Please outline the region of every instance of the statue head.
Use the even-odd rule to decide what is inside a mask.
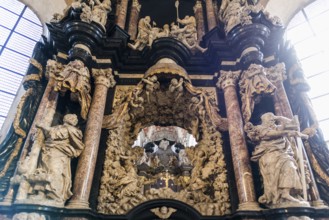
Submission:
[[[144,19],[145,21],[149,23],[151,20],[150,16],[146,16]]]
[[[274,124],[275,122],[276,117],[275,116],[272,112],[270,112],[263,114],[261,117],[261,119],[262,123],[267,124]]]
[[[160,209],[160,212],[163,214],[167,214],[168,212],[168,208],[166,206],[162,206]]]
[[[174,77],[171,81],[171,82],[173,85],[177,85],[178,84],[178,80],[175,78]]]
[[[74,126],[76,126],[78,124],[78,120],[77,115],[73,114],[66,114],[63,119],[64,124],[68,124]]]

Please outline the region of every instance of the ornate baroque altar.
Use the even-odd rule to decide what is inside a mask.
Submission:
[[[55,14],[47,25],[50,35],[36,45],[23,85],[26,91],[20,102],[15,119],[6,139],[0,145],[0,219],[105,219],[140,220],[163,219],[182,220],[244,219],[323,219],[329,216],[329,152],[307,96],[309,88],[293,49],[283,38],[284,28],[278,18],[265,12],[257,1],[234,0],[213,1],[209,0],[116,0],[75,1],[62,12]]]

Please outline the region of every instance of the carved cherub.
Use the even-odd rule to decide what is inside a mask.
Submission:
[[[184,84],[183,78],[180,78],[179,81],[175,78],[174,77],[171,81],[170,85],[169,86],[169,91],[172,93],[176,93],[176,96],[175,101],[177,101],[183,94],[184,89],[183,86],[183,82]]]
[[[169,218],[173,213],[177,211],[176,209],[164,206],[160,207],[162,208],[154,208],[150,210],[152,212],[158,217],[163,220],[165,220]]]
[[[143,78],[142,80],[145,84],[146,92],[148,103],[150,103],[150,93],[152,93],[156,90],[160,88],[160,83],[158,81],[157,76],[153,75],[155,76],[148,77],[147,79]]]

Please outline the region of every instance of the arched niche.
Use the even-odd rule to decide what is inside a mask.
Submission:
[[[109,132],[97,207],[98,211],[105,214],[125,214],[135,207],[144,202],[160,199],[172,199],[180,201],[193,207],[203,215],[223,215],[231,213],[227,179],[227,173],[222,146],[222,136],[221,131],[227,130],[227,120],[221,117],[217,105],[216,92],[199,88],[193,86],[185,70],[173,61],[165,58],[160,60],[146,72],[144,77],[137,85],[125,89],[117,87],[114,97],[112,114],[105,117],[103,125]],[[195,137],[197,145],[192,148],[182,147],[187,155],[186,165],[190,166],[188,173],[184,172],[177,173],[168,168],[157,171],[150,165],[147,169],[155,170],[151,172],[147,171],[145,175],[141,175],[138,165],[146,153],[143,147],[132,147],[140,131],[151,126],[165,127],[176,126],[182,128]],[[166,145],[165,149],[170,145],[169,140],[165,140]],[[157,145],[160,146],[163,139],[159,138]],[[176,187],[169,187],[169,181]],[[167,184],[156,184],[162,181]],[[165,155],[169,151],[163,150]],[[166,168],[166,162],[162,163]],[[176,158],[180,160],[177,154]]]

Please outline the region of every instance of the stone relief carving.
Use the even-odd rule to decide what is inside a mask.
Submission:
[[[150,210],[152,212],[158,217],[161,219],[165,219],[163,220],[170,218],[171,215],[177,211],[176,209],[169,207],[169,208],[165,206],[163,206],[159,208],[154,208]]]
[[[303,187],[301,178],[305,178],[306,177],[301,175],[294,157],[294,152],[292,146],[293,142],[290,138],[299,137],[306,138],[308,137],[298,131],[299,125],[296,121],[280,116],[276,116],[272,113],[266,113],[261,116],[261,124],[256,126],[255,126],[249,122],[245,125],[245,130],[249,138],[257,144],[255,149],[252,154],[251,160],[257,162],[258,162],[261,174],[263,178],[264,190],[264,194],[257,200],[261,203],[270,208],[297,206],[310,206],[302,197]]]
[[[20,212],[22,213],[18,213],[13,216],[12,220],[46,220],[46,217],[45,216],[38,213],[32,213]]]
[[[198,44],[196,25],[196,21],[194,16],[187,16],[183,19],[177,19],[178,23],[183,25],[184,27],[180,28],[177,24],[171,22],[170,29],[168,24],[166,24],[161,28],[155,26],[155,21],[151,26],[151,19],[149,15],[144,18],[140,19],[138,26],[138,34],[134,44],[129,43],[128,46],[135,50],[143,50],[146,46],[151,47],[154,40],[159,38],[166,37],[171,37],[182,42],[182,43],[192,51],[199,51],[203,53],[207,50],[207,48],[203,48]]]
[[[84,148],[84,144],[82,142],[82,132],[76,126],[78,122],[77,116],[73,114],[66,114],[63,120],[64,124],[51,127],[47,127],[40,124],[36,126],[41,129],[45,136],[45,140],[40,153],[37,168],[33,173],[27,173],[30,165],[30,158],[26,157],[24,161],[18,165],[18,169],[19,175],[13,177],[12,182],[16,184],[23,184],[22,180],[29,182],[29,187],[25,189],[28,195],[26,199],[18,199],[18,203],[26,203],[47,205],[63,207],[66,200],[70,198],[72,194],[70,190],[71,188],[71,174],[70,163],[72,158],[78,157]]]
[[[242,101],[242,109],[244,121],[247,122],[249,121],[253,112],[255,104],[259,102],[263,96],[267,95],[271,95],[275,92],[276,88],[266,77],[266,70],[263,66],[255,64],[251,64],[247,70],[243,71],[239,84],[240,88],[240,93]]]
[[[235,27],[239,25],[246,26],[244,25],[249,25],[253,23],[253,19],[252,15],[257,14],[261,12],[264,12],[266,18],[274,25],[279,26],[283,26],[283,24],[280,19],[276,16],[270,16],[270,14],[264,11],[263,5],[253,2],[253,4],[248,4],[248,1],[244,0],[225,0],[221,2],[221,6],[218,13],[219,20],[223,22],[225,26],[224,29],[227,35],[234,27]]]
[[[67,91],[71,91],[71,100],[79,102],[81,107],[81,118],[86,119],[88,114],[91,101],[91,97],[90,93],[91,89],[90,82],[90,74],[88,68],[84,66],[83,62],[79,60],[72,61],[64,67],[63,71],[57,71],[54,75],[55,81],[56,79],[56,84],[54,88],[55,91],[58,91],[63,94]]]
[[[110,11],[111,13],[111,1],[109,0],[101,0],[103,1],[97,0],[86,1],[84,0],[76,0],[78,1],[73,1],[71,5],[64,9],[63,14],[55,13],[52,18],[51,22],[59,22],[69,16],[72,10],[73,11],[78,14],[80,14],[80,17],[81,21],[88,23],[94,22],[100,25],[105,31],[105,26],[107,22],[107,16]]]
[[[115,93],[113,110],[111,115],[105,116],[103,126],[109,130],[109,134],[103,172],[98,200],[98,211],[107,214],[124,214],[137,205],[145,201],[164,198],[180,200],[194,207],[204,215],[222,215],[230,213],[230,206],[225,164],[220,130],[227,127],[227,121],[218,115],[218,109],[215,105],[215,94],[206,92],[193,86],[187,78],[168,73],[166,76],[157,76],[158,88],[151,91],[147,89],[147,83],[143,80],[136,86],[127,91],[123,89]],[[167,140],[157,143],[158,150],[154,152],[146,150],[147,146],[131,148],[139,131],[143,128],[154,124],[159,124],[159,126],[174,125],[186,129],[199,137],[199,143],[193,148],[182,147],[177,153],[169,148]],[[178,97],[173,97],[169,87],[173,78],[182,83],[183,89],[179,91],[182,95]],[[184,166],[191,168],[174,173],[171,169],[148,169],[153,166],[157,167],[163,164],[168,165],[170,161],[177,167]],[[146,175],[140,175],[140,164],[145,167]],[[135,104],[138,97],[142,106],[131,104],[132,99]],[[155,75],[148,75],[143,79],[148,79]],[[163,81],[164,77],[169,77],[169,80]]]

